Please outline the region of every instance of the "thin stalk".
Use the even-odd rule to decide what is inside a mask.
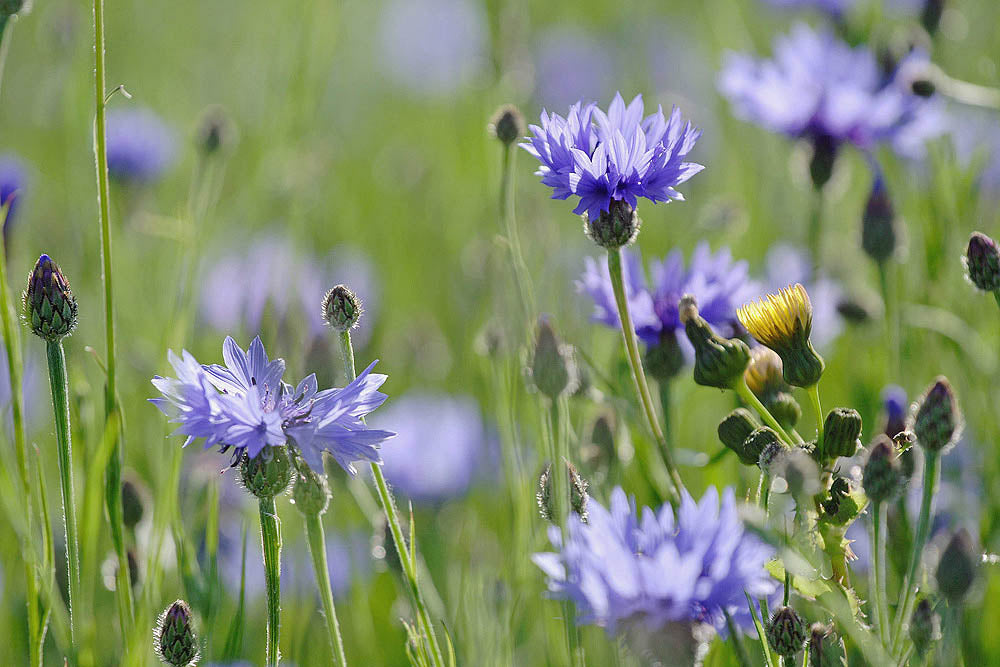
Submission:
[[[13,30],[14,21],[13,23],[10,16],[4,16],[0,18],[0,85],[2,85],[3,74],[9,49],[10,40],[10,36]]]
[[[663,430],[666,441],[671,446],[674,442],[673,431],[672,408],[672,379],[661,379],[657,381],[661,412],[663,423]]]
[[[733,389],[742,400],[755,409],[764,421],[766,425],[773,429],[785,443],[791,446],[796,443],[781,426],[769,411],[753,393],[746,384],[745,380],[742,377],[734,383]]]
[[[71,640],[75,647],[76,641],[75,616],[74,610],[80,599],[80,568],[78,535],[73,478],[73,464],[68,395],[68,380],[63,346],[61,341],[49,341],[47,345],[47,357],[51,392],[54,411],[60,478],[67,560],[69,617]]]
[[[340,667],[346,667],[347,661],[333,598],[328,566],[323,522],[320,513],[304,515],[306,530],[310,553],[314,568],[317,583],[324,608],[325,617],[334,663]]]
[[[901,590],[901,597],[897,608],[892,631],[892,655],[899,655],[903,645],[903,626],[912,613],[912,607],[915,600],[915,581],[920,564],[923,550],[929,531],[933,497],[937,486],[939,474],[939,453],[925,450],[925,460],[921,506],[916,531],[914,537],[909,565]]]
[[[673,484],[673,498],[676,503],[685,488],[658,420],[648,386],[625,292],[621,259],[621,249],[613,250],[609,249],[607,253],[608,266],[618,311],[625,347],[633,381],[650,428],[659,447],[664,462]]]
[[[105,497],[112,538],[118,561],[116,588],[119,616],[123,637],[128,637],[134,616],[133,603],[128,561],[125,546],[121,499],[121,473],[123,462],[121,443],[121,422],[116,418],[119,411],[116,378],[116,355],[110,210],[110,189],[107,162],[105,35],[104,24],[104,0],[94,0],[95,52],[95,161],[97,174],[102,266],[104,293],[106,343],[106,364],[105,409],[107,422],[117,424],[113,435],[114,445],[106,470],[106,488]]]
[[[734,621],[728,610],[723,607],[723,611],[730,641],[734,649],[740,667],[749,667],[753,664],[750,660],[739,634]]]
[[[567,525],[572,516],[572,501],[568,467],[569,461],[567,437],[568,407],[565,403],[565,398],[560,397],[550,401],[550,420],[548,427],[551,443],[552,462],[551,473],[552,485],[551,489],[553,520],[562,530],[564,544],[567,537]],[[565,599],[562,603],[564,627],[568,653],[571,665],[578,665],[580,656],[580,645],[575,619],[575,610],[572,602]]]
[[[885,572],[885,544],[884,527],[886,512],[886,503],[877,500],[873,505],[871,533],[871,538],[873,561],[870,573],[871,577],[869,596],[872,600],[872,610],[879,637],[883,646],[889,642],[888,626],[890,618],[888,611]]]
[[[267,667],[277,667],[279,660],[280,602],[280,559],[281,545],[280,528],[274,498],[259,498],[259,508],[265,577],[267,612],[266,661]]]
[[[899,313],[890,284],[887,262],[877,262],[880,285],[884,306],[886,349],[890,350],[890,367],[889,372],[891,381],[897,381],[901,375],[900,360]]]
[[[519,239],[514,210],[514,188],[515,176],[512,144],[505,144],[503,148],[502,170],[499,205],[507,242],[510,250],[514,276],[521,298],[521,304],[524,310],[524,323],[532,317],[536,307],[527,269]]]
[[[814,188],[814,193],[810,218],[808,234],[808,245],[813,266],[813,273],[815,274],[821,266],[821,257],[820,259],[823,221],[823,203],[824,201],[822,188]]]
[[[819,394],[818,383],[807,388],[807,392],[810,398],[815,417],[817,428],[817,443],[816,447],[819,452],[823,452],[824,417]]]
[[[443,667],[445,663],[431,620],[418,583],[416,563],[411,557],[412,553],[405,540],[394,501],[385,479],[380,465],[371,462],[370,468],[376,484],[379,499],[393,538],[394,545],[407,582],[412,601],[417,611],[417,621],[429,645],[430,655],[436,666]],[[349,381],[356,379],[356,369],[350,331],[340,332],[339,339],[346,375]],[[416,537],[411,534],[411,540]]]

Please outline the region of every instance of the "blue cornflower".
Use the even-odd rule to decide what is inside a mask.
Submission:
[[[541,125],[529,126],[534,136],[520,145],[542,163],[537,173],[544,184],[553,188],[553,199],[566,199],[574,195],[580,199],[573,213],[587,215],[592,222],[609,211],[612,200],[625,202],[634,209],[640,196],[656,203],[684,199],[675,188],[703,169],[702,165],[683,161],[702,133],[689,122],[685,123],[675,107],[668,120],[661,109],[643,119],[644,108],[641,94],[626,106],[619,92],[612,101],[606,114],[594,103],[585,104],[581,101],[571,106],[567,117],[541,112]]]
[[[10,202],[5,225],[11,223],[15,218],[16,211],[27,180],[25,167],[22,161],[16,156],[12,154],[2,154],[0,158],[0,205]]]
[[[395,434],[389,431],[367,428],[362,418],[383,403],[387,396],[378,390],[387,376],[371,373],[375,361],[346,387],[317,391],[316,375],[309,375],[294,388],[282,381],[285,365],[282,359],[269,360],[259,337],[255,338],[246,352],[228,336],[223,345],[224,365],[202,365],[186,350],[179,358],[171,351],[168,358],[178,377],[174,378],[155,376],[151,382],[164,396],[149,400],[180,426],[175,433],[187,436],[185,446],[195,439],[204,438],[206,448],[216,445],[224,452],[232,448],[234,462],[244,453],[253,459],[267,447],[291,443],[313,469],[323,473],[322,451],[326,451],[349,473],[356,474],[352,462],[362,460],[380,463],[378,445]]]
[[[569,520],[565,545],[558,527],[550,527],[549,538],[557,552],[534,554],[533,561],[547,574],[549,590],[554,597],[575,602],[582,623],[599,625],[614,633],[625,620],[643,622],[652,633],[673,621],[694,621],[709,624],[722,634],[726,632],[725,612],[731,614],[738,628],[752,632],[753,626],[745,593],[754,599],[771,596],[778,587],[763,566],[774,554],[773,549],[745,530],[739,517],[733,490],[727,487],[721,499],[715,487],[710,487],[698,504],[685,491],[676,515],[668,503],[655,512],[645,507],[640,515],[621,487],[613,490],[609,510],[593,500],[589,505],[589,523]]]
[[[775,42],[773,60],[757,60],[745,54],[727,54],[718,82],[720,90],[730,101],[737,116],[773,131],[797,138],[806,138],[833,151],[846,142],[868,152],[881,142],[889,143],[901,156],[920,157],[925,141],[943,130],[938,101],[913,95],[909,80],[912,70],[928,60],[926,54],[916,51],[907,56],[889,77],[884,74],[872,52],[866,46],[853,47],[839,40],[829,31],[816,32],[803,23]]]
[[[154,111],[143,108],[121,108],[109,112],[107,118],[107,149],[108,171],[111,176],[124,182],[147,183],[158,179],[173,162],[175,154],[175,136]]]

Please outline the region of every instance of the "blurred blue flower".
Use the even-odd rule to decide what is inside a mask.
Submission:
[[[399,434],[381,450],[385,477],[400,493],[417,503],[438,503],[463,495],[483,470],[488,454],[489,437],[477,403],[470,397],[412,393],[396,399],[369,422],[374,426],[383,425],[392,427]]]
[[[772,131],[817,142],[829,142],[834,148],[846,142],[868,152],[881,142],[889,143],[901,155],[918,158],[923,152],[924,142],[944,130],[938,101],[913,95],[908,75],[900,76],[927,61],[927,55],[915,50],[901,62],[893,75],[886,77],[874,56],[865,46],[852,47],[838,39],[829,31],[817,32],[801,23],[775,41],[773,60],[758,60],[745,54],[727,54],[718,82],[720,90],[731,102],[735,115]]]
[[[451,96],[473,82],[486,65],[489,48],[489,35],[487,18],[481,4],[467,0],[391,0],[380,12],[374,41],[376,56],[384,73],[398,86],[418,96]]]
[[[205,449],[218,444],[223,452],[234,448],[233,461],[244,452],[253,459],[267,447],[285,444],[290,439],[312,469],[323,472],[322,452],[327,451],[349,474],[356,474],[352,462],[362,460],[379,463],[378,445],[395,434],[388,431],[367,428],[362,418],[381,405],[387,397],[377,389],[387,380],[385,375],[371,373],[375,361],[345,388],[317,391],[316,375],[309,375],[294,388],[281,381],[286,364],[280,359],[270,361],[258,336],[245,352],[230,336],[223,344],[224,365],[202,365],[186,350],[179,358],[171,351],[167,354],[178,378],[155,376],[152,382],[164,397],[148,399],[179,426],[174,433],[188,436],[184,446],[196,439],[205,438]]]
[[[765,280],[764,291],[772,293],[797,282],[802,284],[808,292],[813,310],[812,343],[818,347],[825,347],[833,342],[843,330],[843,323],[838,311],[838,306],[844,293],[839,284],[821,275],[814,276],[811,262],[805,252],[791,245],[778,243],[772,246],[767,254],[765,262]]]
[[[581,623],[601,625],[613,633],[626,619],[642,621],[653,632],[672,621],[690,620],[707,623],[726,635],[725,610],[743,631],[754,631],[745,593],[754,599],[774,594],[778,586],[763,567],[774,554],[773,549],[745,530],[738,515],[733,489],[727,487],[721,499],[715,487],[710,487],[698,504],[686,492],[676,515],[667,503],[656,512],[644,507],[641,517],[620,486],[613,491],[609,510],[593,500],[589,505],[589,520],[586,524],[573,520],[568,521],[568,536],[565,546],[558,527],[550,527],[549,538],[557,552],[534,554],[533,561],[547,574],[549,590],[554,597],[575,602]]]
[[[640,196],[655,203],[684,199],[675,188],[703,169],[702,165],[683,161],[702,133],[683,119],[676,107],[667,120],[661,109],[643,119],[644,108],[641,95],[637,95],[627,106],[620,94],[616,94],[606,113],[594,103],[584,105],[582,101],[572,105],[567,117],[541,112],[541,126],[530,125],[533,136],[520,145],[542,163],[537,173],[544,184],[553,188],[553,199],[566,199],[574,195],[580,200],[573,212],[577,214],[586,213],[591,220],[596,220],[602,212],[608,212],[611,200],[625,201],[634,208]]]
[[[158,179],[173,162],[175,155],[175,135],[151,109],[130,107],[111,110],[107,116],[107,155],[109,175],[124,182],[148,183]]]
[[[591,320],[615,329],[620,329],[620,320],[614,295],[607,263],[601,259],[586,256],[584,272],[576,282],[577,292],[587,293],[594,302],[594,311]],[[652,296],[648,288],[640,254],[635,247],[624,248],[622,267],[625,292],[633,324],[637,330],[656,326],[657,322]]]
[[[815,8],[826,12],[834,16],[841,16],[855,4],[857,0],[764,0],[767,4],[784,9]]]
[[[9,201],[9,208],[5,224],[4,231],[6,232],[7,226],[15,220],[17,210],[27,183],[26,167],[20,158],[13,154],[8,153],[0,155],[0,207]]]
[[[615,90],[614,53],[609,44],[582,27],[559,24],[538,35],[537,42],[539,46],[536,52],[536,99],[549,108],[565,108],[581,98],[596,99],[611,95]]]

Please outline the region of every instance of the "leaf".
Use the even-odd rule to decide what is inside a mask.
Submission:
[[[800,561],[790,568],[791,580],[792,587],[803,596],[809,599],[814,599],[832,590],[829,583],[823,579],[817,571],[803,559],[799,559]],[[777,579],[783,581],[785,577],[785,567],[782,561],[776,558],[765,563],[765,569]],[[815,576],[805,576],[801,573],[803,568],[808,568]],[[796,575],[796,571],[801,572]]]
[[[758,637],[757,638],[764,656],[765,662],[768,667],[775,667],[775,663],[766,639],[764,629],[753,602],[749,595],[745,592],[746,597],[754,625],[756,629]]]

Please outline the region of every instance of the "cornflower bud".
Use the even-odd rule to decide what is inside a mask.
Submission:
[[[193,629],[193,622],[191,609],[185,601],[179,599],[167,608],[159,617],[154,634],[156,653],[162,662],[173,667],[190,667],[196,664],[200,657],[197,639]]]
[[[139,484],[130,480],[126,480],[122,485],[121,498],[123,513],[123,523],[127,528],[134,529],[141,520],[144,514],[144,509],[146,493],[144,489],[140,490]]]
[[[862,420],[860,415],[856,410],[848,408],[835,408],[828,414],[824,424],[823,443],[823,457],[828,460],[833,460],[839,457],[850,457],[855,454],[859,446],[858,440],[862,429]]]
[[[589,483],[581,476],[573,465],[567,462],[566,465],[570,483],[570,494],[571,510],[577,514],[582,522],[586,523],[588,519],[587,505],[589,500]],[[547,521],[555,524],[552,497],[551,463],[547,463],[539,476],[536,499],[541,517]]]
[[[862,218],[862,248],[872,259],[879,263],[883,263],[891,257],[895,250],[897,243],[896,218],[894,209],[883,180],[880,176],[876,176]]]
[[[695,298],[686,294],[679,302],[679,314],[689,340],[695,348],[694,380],[697,384],[725,389],[733,388],[736,382],[741,381],[750,360],[749,347],[740,339],[725,339],[715,334],[710,325],[699,315]]]
[[[684,354],[673,331],[664,330],[661,334],[659,342],[655,345],[648,346],[644,356],[644,365],[647,372],[650,376],[658,380],[669,380],[675,378],[685,365]]]
[[[836,140],[828,135],[822,135],[815,139],[812,146],[813,150],[809,165],[810,176],[815,189],[822,189],[829,180],[832,175],[838,149]]]
[[[941,556],[936,571],[936,579],[938,590],[951,605],[959,604],[964,598],[974,582],[978,563],[980,559],[971,536],[963,527],[952,536]]]
[[[814,349],[810,340],[813,312],[808,293],[800,283],[781,289],[777,295],[769,295],[759,300],[745,304],[737,310],[737,317],[750,334],[761,343],[775,351],[781,359],[784,380],[793,386],[810,387],[818,382],[824,369],[824,362]]]
[[[240,471],[242,484],[250,493],[259,498],[266,499],[273,498],[283,492],[290,484],[294,475],[294,469],[285,446],[268,446],[257,456],[252,458],[244,454],[240,464]]]
[[[970,238],[966,254],[963,258],[963,262],[968,280],[978,289],[989,292],[995,292],[1000,289],[1000,250],[992,238],[980,232],[974,232]]]
[[[863,469],[863,484],[866,495],[874,502],[892,501],[902,489],[903,477],[893,444],[886,436],[879,434],[872,443],[868,457]]]
[[[516,106],[509,104],[504,104],[494,113],[488,127],[491,134],[504,144],[508,146],[526,134],[524,116]]]
[[[538,391],[552,400],[556,400],[562,395],[572,393],[576,385],[576,371],[571,347],[560,343],[547,317],[543,316],[539,318],[534,352],[531,369],[532,379]]]
[[[914,433],[918,443],[928,452],[945,453],[956,443],[960,436],[963,424],[961,414],[952,387],[945,377],[939,376],[915,404],[910,428]]]
[[[612,199],[608,211],[602,211],[596,220],[590,220],[587,214],[583,214],[585,233],[598,245],[612,251],[631,244],[637,236],[641,222],[635,209],[628,203],[622,200]]]
[[[302,459],[296,459],[295,466],[297,475],[292,488],[292,502],[304,516],[322,515],[327,509],[330,497],[330,491],[326,476],[313,471]]]
[[[344,285],[340,284],[329,290],[324,297],[322,304],[322,318],[325,323],[337,331],[342,333],[356,327],[363,310],[362,304],[358,296]]]
[[[934,35],[939,27],[940,21],[944,11],[946,0],[925,0],[921,13],[920,20],[921,24],[925,29],[929,35]]]
[[[736,453],[741,463],[745,465],[755,465],[759,457],[759,452],[755,455],[750,452],[743,445],[759,426],[749,411],[743,408],[737,408],[721,421],[718,426],[718,436],[723,445]]]
[[[197,129],[196,144],[204,156],[210,156],[222,151],[228,150],[235,142],[236,131],[231,119],[225,109],[219,105],[212,105],[204,110]]]
[[[807,626],[794,609],[789,606],[781,606],[773,614],[766,624],[765,633],[769,645],[778,655],[788,659],[792,658],[802,649],[808,638]]]
[[[825,625],[821,623],[814,623],[810,628],[810,635],[808,647],[809,655],[809,667],[842,667],[847,664],[845,646],[843,641],[834,630],[832,625]]]
[[[78,309],[76,299],[68,283],[57,264],[46,254],[42,254],[28,277],[27,286],[22,295],[22,313],[25,321],[33,333],[49,342],[55,342],[70,334],[77,324]]]
[[[911,617],[909,627],[909,635],[919,656],[924,656],[933,642],[941,639],[941,618],[928,597],[922,597],[918,602]]]

